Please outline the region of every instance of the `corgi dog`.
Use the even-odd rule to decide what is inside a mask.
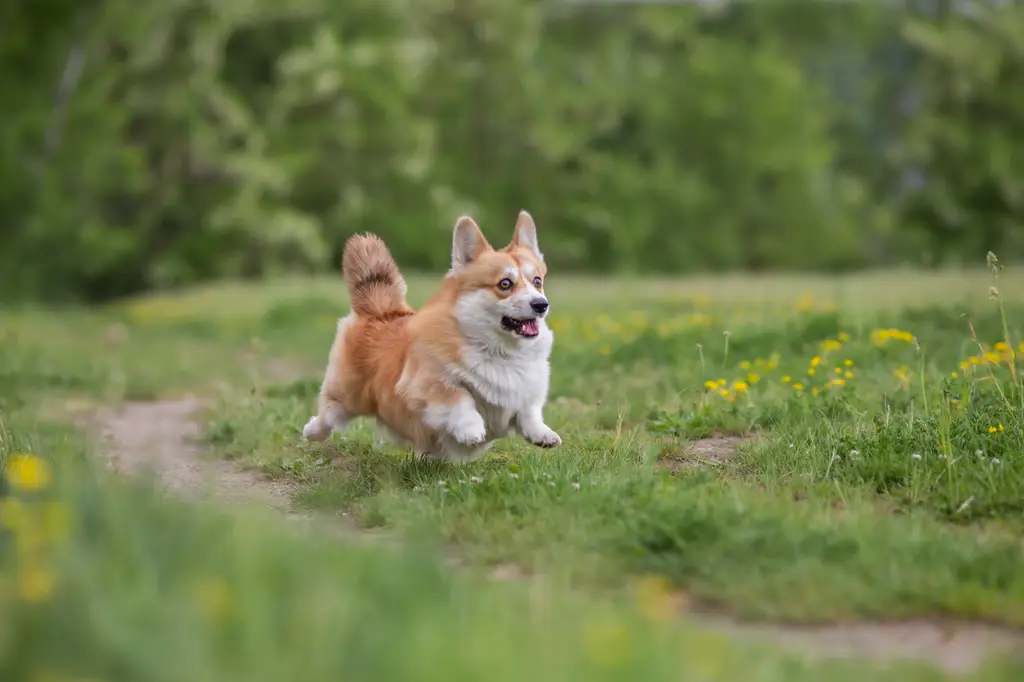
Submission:
[[[318,413],[307,422],[302,433],[310,441],[323,441],[357,416],[372,416],[395,444],[412,448],[419,456],[461,462],[475,459],[512,430],[540,448],[559,446],[562,438],[544,422],[543,411],[548,394],[553,333],[544,321],[550,309],[544,286],[546,267],[538,244],[536,226],[529,213],[521,211],[510,243],[499,251],[490,246],[474,219],[463,216],[455,223],[449,271],[436,294],[417,312],[406,303],[406,284],[384,242],[375,235],[363,234],[351,237],[344,247],[342,268],[351,301],[351,313],[339,320],[319,396]]]

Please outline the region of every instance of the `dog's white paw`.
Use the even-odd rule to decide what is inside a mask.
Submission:
[[[474,414],[461,420],[452,430],[451,434],[455,441],[464,446],[476,446],[485,442],[487,437],[485,425],[482,418],[479,414]]]
[[[325,441],[330,435],[332,430],[330,426],[325,424],[318,416],[312,416],[303,429],[303,435],[307,440],[314,441]]]
[[[545,448],[551,448],[561,444],[562,440],[558,434],[547,426],[544,426],[534,432],[529,432],[524,435],[526,439],[533,444]]]

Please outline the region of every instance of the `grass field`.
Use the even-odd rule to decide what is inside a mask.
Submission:
[[[336,318],[346,312],[343,287],[337,279],[225,285],[123,302],[100,309],[0,311],[0,452],[6,460],[0,551],[0,680],[513,680],[672,679],[789,681],[863,678],[865,660],[831,660],[781,646],[738,624],[753,619],[767,627],[900,620],[981,622],[1024,645],[1024,445],[1024,271],[885,272],[838,278],[727,278],[683,281],[550,279],[548,287],[556,336],[548,420],[565,444],[548,452],[514,439],[498,442],[484,460],[457,467],[413,462],[407,454],[376,443],[370,425],[359,423],[324,444],[304,443],[299,434],[313,408]],[[390,543],[350,542],[324,532],[300,533],[270,509],[219,509],[156,493],[150,479],[127,481],[100,465],[104,447],[79,426],[93,408],[184,395],[204,398],[203,441],[208,452],[286,483],[296,506]],[[872,679],[939,680],[949,675],[926,662],[893,662]],[[1018,681],[1024,664],[995,654],[970,679]],[[430,295],[435,278],[411,279],[414,303]]]

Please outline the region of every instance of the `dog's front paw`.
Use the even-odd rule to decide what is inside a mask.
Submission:
[[[303,436],[310,441],[325,441],[330,435],[332,429],[328,426],[317,416],[312,416],[303,429]]]
[[[527,440],[537,446],[545,448],[551,448],[561,444],[562,440],[558,434],[547,426],[544,426],[535,433],[533,432],[525,434]]]
[[[487,439],[486,427],[481,417],[477,414],[475,419],[467,419],[453,429],[451,434],[455,441],[462,445],[471,447],[483,444]]]

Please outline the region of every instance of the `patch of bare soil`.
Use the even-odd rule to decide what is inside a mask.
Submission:
[[[722,435],[715,435],[710,437],[688,442],[681,453],[670,449],[662,452],[661,463],[674,471],[690,469],[708,466],[717,466],[726,462],[736,454],[741,444],[754,440],[748,436]]]
[[[230,462],[206,457],[197,442],[201,430],[196,418],[201,405],[194,396],[180,399],[127,403],[116,408],[104,408],[87,420],[106,442],[102,451],[108,466],[127,475],[152,474],[159,485],[169,492],[189,500],[231,505],[256,505],[273,509],[288,519],[307,526],[313,521],[330,521],[323,525],[333,534],[348,540],[370,540],[372,535],[362,533],[339,515],[329,519],[294,509],[291,501],[293,486],[286,482],[270,479],[257,471],[244,469]]]
[[[108,441],[105,455],[111,467],[131,476],[149,470],[168,491],[192,500],[207,499],[222,503],[242,503],[266,505],[297,521],[309,521],[311,516],[292,509],[290,485],[269,479],[257,472],[246,471],[231,463],[204,457],[195,441],[200,431],[194,417],[201,404],[193,397],[181,399],[128,404],[116,409],[104,410],[90,420]],[[1024,653],[1024,633],[986,624],[924,621],[893,623],[846,623],[806,626],[741,622],[726,616],[685,610],[685,599],[677,601],[682,618],[692,620],[695,626],[784,646],[809,658],[852,658],[882,662],[901,660],[923,661],[951,673],[968,673],[992,655]],[[727,461],[748,438],[733,436],[719,436],[691,442],[682,455],[669,455],[668,464],[674,468],[714,465]],[[329,525],[331,532],[344,540],[361,541],[375,539],[356,530],[352,525],[340,519]],[[527,579],[517,567],[503,564],[492,571],[489,578],[500,581]],[[454,554],[446,564],[456,568],[464,563]]]
[[[951,674],[964,674],[976,669],[993,656],[1020,655],[1024,648],[1024,633],[988,624],[963,622],[934,622],[925,620],[885,623],[841,623],[804,626],[738,622],[727,617],[698,615],[695,622],[702,627],[708,627],[726,634],[736,634],[793,649],[809,659],[851,658],[882,663],[897,661],[915,661],[924,662]]]

